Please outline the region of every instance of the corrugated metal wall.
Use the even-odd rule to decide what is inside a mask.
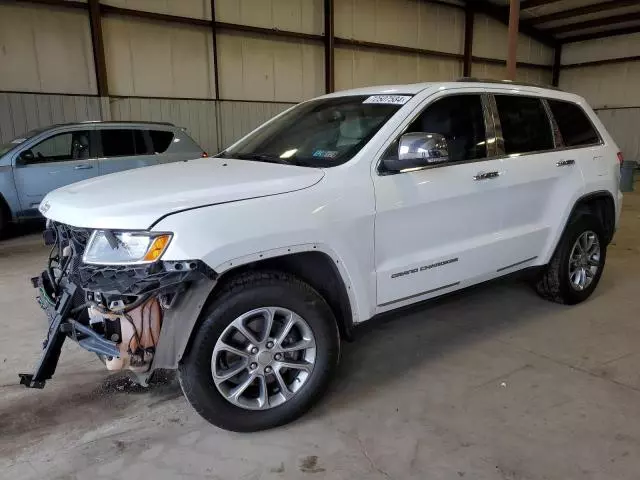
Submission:
[[[100,104],[99,98],[86,96],[74,96],[31,94],[20,94],[0,93],[0,143],[8,141],[32,129],[53,124],[101,119]]]
[[[26,5],[0,5],[0,90],[8,90],[84,94],[93,94],[97,93],[90,32],[86,13],[81,11],[53,10],[40,6]]]
[[[98,99],[88,11],[29,4],[0,4],[0,92],[39,92],[75,94],[71,96],[10,93],[0,94],[0,139],[5,141],[31,128],[56,123],[95,119],[168,121],[186,127],[202,146],[213,153],[288,106],[325,93],[324,42],[305,39],[290,39],[254,33],[222,30],[217,33],[219,94],[222,101],[216,99],[212,33],[210,27],[129,17],[108,12],[101,18],[110,97]],[[460,8],[414,0],[335,0],[335,35],[339,38],[422,49],[462,56],[464,40],[464,12]],[[374,47],[355,47],[342,44],[335,48],[335,81],[337,89],[389,83],[451,80],[462,76],[462,59],[391,51]],[[320,35],[324,33],[323,0],[215,0],[216,21]],[[105,5],[210,20],[210,0],[101,0]],[[481,15],[476,16],[474,55],[495,58],[505,58],[506,26]],[[550,65],[551,50],[521,35],[519,60]],[[475,64],[473,75],[494,78],[504,77],[504,67],[493,64]],[[520,68],[519,79],[543,83],[550,81],[550,71]]]
[[[507,56],[508,32],[508,27],[496,20],[485,15],[479,14],[475,16],[474,29],[473,46],[472,50],[474,56],[506,60]],[[521,33],[518,38],[517,60],[519,61],[545,65],[552,65],[553,61],[554,53],[553,49]]]
[[[638,130],[640,123],[640,61],[630,61],[603,65],[561,68],[560,88],[582,95],[595,109],[608,130],[618,144],[627,159],[640,161],[640,150]],[[640,34],[630,34],[589,41],[572,43],[563,46],[562,57],[562,65],[566,65],[631,56],[640,56]]]
[[[638,127],[640,124],[640,107],[636,108],[614,109],[597,110],[598,116],[614,139],[620,149],[623,153],[626,160],[634,160],[640,163],[640,136],[638,133]]]
[[[324,73],[324,54],[323,45],[316,42],[269,38],[265,35],[229,33],[218,35],[220,94],[222,98],[244,100],[295,102],[321,95],[325,92]]]
[[[267,120],[293,105],[289,103],[162,99],[150,98],[109,98],[106,103],[108,111],[101,112],[99,97],[8,93],[0,93],[0,143],[6,142],[32,129],[59,123],[76,122],[88,120],[157,121],[166,121],[187,129],[190,135],[208,152],[216,153]]]

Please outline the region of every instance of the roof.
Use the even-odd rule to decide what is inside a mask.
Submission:
[[[534,91],[540,93],[545,91],[562,92],[562,91],[554,87],[521,82],[514,82],[506,80],[490,80],[471,78],[462,78],[456,81],[428,82],[409,84],[383,85],[367,87],[345,90],[325,95],[319,98],[326,98],[353,95],[378,95],[382,94],[393,95],[414,95],[426,89],[430,88],[453,89],[466,87],[473,85],[479,88],[495,88],[496,86],[511,87],[521,87],[525,90]]]
[[[138,121],[113,121],[91,120],[86,120],[88,121],[61,123],[55,124],[40,128],[40,130],[46,130],[56,128],[94,124],[107,125],[125,125],[123,126],[142,125],[165,126],[175,127],[175,125],[169,122]]]

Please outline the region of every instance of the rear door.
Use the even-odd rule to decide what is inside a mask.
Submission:
[[[100,153],[99,162],[101,175],[137,168],[154,165],[158,163],[158,161],[152,147],[148,130],[139,128],[135,128],[111,127],[107,126],[98,128],[96,131],[100,148]]]
[[[99,175],[95,146],[91,142],[91,128],[80,128],[53,134],[26,147],[16,152],[14,159],[14,177],[23,215],[28,215],[31,211],[35,212],[40,202],[46,194],[57,188]],[[33,158],[21,154],[31,151]]]
[[[503,230],[506,261],[504,273],[528,266],[545,262],[545,254],[548,250],[567,205],[571,204],[584,190],[584,182],[578,165],[581,152],[564,148],[562,138],[544,98],[519,94],[494,93],[494,111],[497,115],[503,141],[500,146],[506,155],[504,161],[505,177],[508,181],[509,189],[504,199]]]

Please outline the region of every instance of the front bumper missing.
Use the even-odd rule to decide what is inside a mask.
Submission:
[[[53,300],[42,288],[39,302],[47,312],[49,319],[47,335],[43,343],[43,352],[33,374],[20,374],[20,383],[30,388],[43,388],[47,380],[51,379],[56,369],[64,341],[69,337],[86,350],[97,354],[109,362],[125,365],[138,374],[138,380],[143,384],[155,367],[156,353],[160,353],[158,368],[169,368],[176,364],[182,352],[177,346],[184,348],[205,300],[215,284],[215,273],[200,261],[182,262],[159,262],[149,275],[134,269],[106,267],[89,267],[87,275],[72,275],[70,281],[63,281]],[[131,340],[110,332],[106,330],[96,330],[86,313],[96,309],[104,313],[105,318],[122,315],[130,321],[137,311],[144,310],[148,303],[158,303],[164,317],[152,349],[143,344],[133,356],[131,350]],[[174,324],[178,316],[185,331]],[[86,302],[78,306],[78,298],[84,298]],[[131,309],[127,310],[126,302],[131,302]],[[119,311],[111,310],[115,305]]]

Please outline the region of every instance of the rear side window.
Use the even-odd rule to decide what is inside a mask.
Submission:
[[[575,104],[569,102],[547,99],[548,102],[563,139],[565,145],[569,147],[595,144],[600,142],[598,134],[582,108]]]
[[[100,131],[103,155],[105,157],[134,156],[136,152],[133,131],[129,129],[105,129]]]
[[[154,152],[159,153],[164,153],[168,148],[174,138],[174,134],[169,131],[154,130],[150,130],[149,133],[151,140]]]
[[[548,116],[540,98],[513,95],[494,95],[500,119],[506,154],[515,154],[528,153],[553,149],[554,145],[552,131]]]

